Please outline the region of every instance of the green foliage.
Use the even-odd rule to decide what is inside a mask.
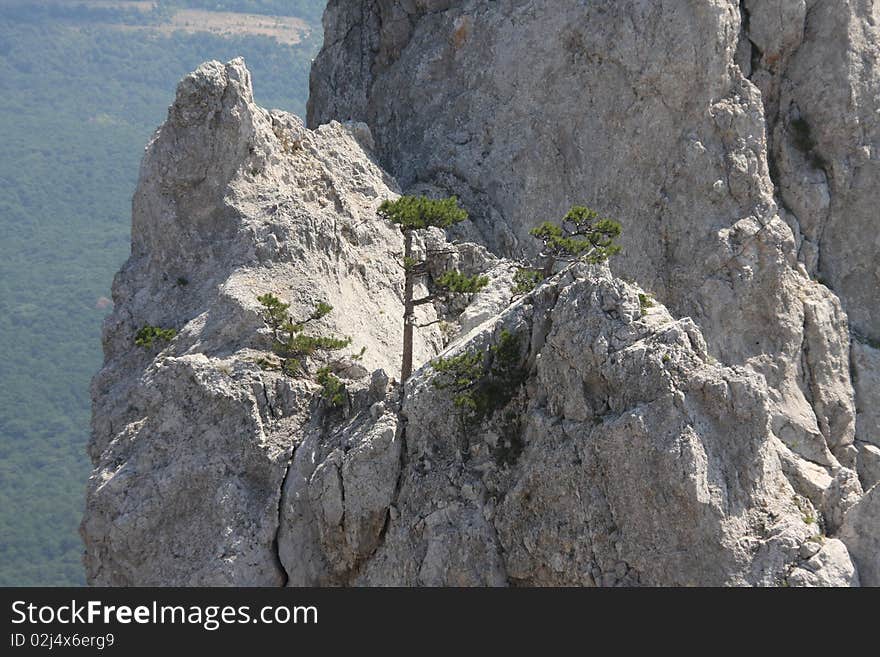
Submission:
[[[579,260],[594,264],[603,262],[612,256],[620,253],[621,247],[615,243],[615,239],[621,235],[621,226],[617,221],[601,217],[594,210],[581,206],[575,206],[566,215],[560,224],[544,222],[529,233],[543,242],[544,250],[543,255],[554,259],[575,261]]]
[[[451,391],[453,404],[459,410],[460,414],[467,422],[476,414],[477,407],[476,388],[484,373],[483,362],[484,358],[482,352],[466,352],[450,358],[438,358],[430,364],[439,376],[434,378],[433,385],[438,389]]]
[[[459,206],[456,196],[443,199],[433,199],[423,196],[402,196],[394,201],[385,200],[380,206],[378,212],[380,217],[397,225],[404,231],[424,229],[430,227],[447,228],[468,218],[467,212]]]
[[[448,270],[441,275],[435,282],[436,286],[441,289],[452,294],[474,294],[480,291],[488,285],[489,281],[487,277],[480,275],[476,275],[469,277],[456,270]]]
[[[87,4],[83,2],[36,2],[32,0],[3,0],[0,16],[13,20],[34,23],[40,23],[59,20],[64,21],[89,22],[107,24],[146,25],[156,24],[164,14],[155,7],[147,11],[128,5],[108,5]]]
[[[491,348],[492,358],[491,372],[494,377],[501,378],[511,377],[515,379],[519,377],[516,370],[519,366],[520,352],[520,343],[518,338],[505,328],[500,334],[498,343]]]
[[[526,267],[519,267],[514,276],[513,284],[511,291],[514,297],[522,296],[530,293],[545,279],[543,270]]]
[[[445,229],[467,219],[468,213],[459,206],[457,198],[433,199],[423,196],[403,196],[394,201],[386,200],[380,206],[377,212],[379,217],[399,226],[405,237],[405,244],[402,262],[404,273],[404,328],[402,350],[401,382],[405,384],[412,372],[413,355],[414,307],[441,299],[449,300],[456,294],[473,294],[484,288],[489,282],[488,278],[478,275],[469,277],[457,271],[446,271],[434,282],[436,292],[420,299],[413,299],[413,292],[417,278],[428,276],[427,260],[412,258],[413,232],[431,227]]]
[[[506,329],[501,332],[498,342],[488,349],[488,359],[480,351],[466,352],[450,358],[439,358],[430,363],[437,374],[431,383],[438,389],[451,391],[453,404],[458,411],[458,419],[462,430],[467,430],[479,424],[497,410],[508,404],[525,379],[526,373],[520,364],[520,340]],[[488,360],[488,368],[483,365]]]
[[[351,337],[339,338],[331,336],[312,336],[304,333],[307,323],[322,319],[332,312],[332,306],[324,302],[317,303],[312,312],[305,320],[297,321],[289,313],[290,304],[285,303],[274,294],[269,293],[256,297],[263,307],[262,314],[264,322],[273,332],[275,353],[281,358],[281,370],[291,377],[305,371],[307,359],[314,357],[319,352],[331,352],[343,349],[351,344]]]
[[[325,302],[318,302],[316,305],[315,310],[311,318],[317,320],[329,315],[332,311],[333,307]]]
[[[286,354],[286,358],[295,357],[313,357],[318,351],[335,351],[343,349],[351,344],[353,340],[349,337],[341,338],[322,336],[309,336],[302,333],[303,325],[287,325],[285,329],[293,331],[293,338],[282,346],[281,353]]]
[[[275,341],[274,348],[280,359],[280,366],[266,359],[261,359],[256,363],[264,370],[280,369],[285,375],[296,376],[305,372],[307,359],[314,357],[318,352],[334,352],[348,347],[352,342],[351,338],[339,338],[331,336],[312,336],[304,333],[307,323],[322,319],[332,312],[333,307],[325,302],[318,302],[307,319],[296,322],[289,313],[290,304],[285,303],[274,294],[268,293],[257,297],[263,308],[263,320],[272,329]],[[347,398],[347,389],[340,379],[333,374],[329,366],[324,366],[317,371],[315,380],[322,388],[320,396],[334,408],[342,406]],[[353,359],[358,360],[362,358],[366,350],[365,346]]]
[[[278,297],[270,293],[256,297],[263,307],[263,320],[274,330],[279,329],[289,318],[288,312],[290,305],[282,302]]]
[[[178,81],[202,62],[244,56],[255,80],[257,101],[264,106],[279,107],[304,115],[310,63],[320,44],[321,28],[314,29],[302,43],[288,47],[268,38],[179,33],[167,36],[146,30],[122,30],[119,23],[134,24],[136,17],[88,14],[76,3],[50,3],[69,12],[54,19],[32,0],[0,2],[0,187],[0,353],[6,354],[0,376],[0,586],[84,585],[78,530],[90,466],[85,446],[90,430],[89,381],[101,366],[101,324],[108,311],[111,278],[130,253],[131,199],[145,145],[165,117]],[[314,0],[312,15],[317,16],[325,2]]]
[[[639,293],[638,296],[641,311],[643,316],[646,314],[649,309],[655,306],[655,302],[653,296],[649,294],[643,293]]]
[[[342,381],[332,373],[329,367],[323,367],[316,372],[316,380],[318,384],[322,386],[321,397],[330,404],[331,408],[337,408],[343,406],[347,397],[347,391],[346,387]]]
[[[176,335],[176,330],[172,328],[166,329],[154,326],[145,325],[135,334],[135,345],[151,350],[156,342],[169,342],[173,340]]]

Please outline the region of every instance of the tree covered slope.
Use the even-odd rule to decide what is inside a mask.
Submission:
[[[280,13],[303,18],[310,26],[297,45],[283,45],[267,37],[176,32],[167,35],[149,26],[157,18],[133,13],[128,2],[98,15],[88,2],[16,2],[0,6],[0,227],[0,353],[4,355],[0,369],[0,585],[60,585],[85,583],[80,560],[82,545],[77,530],[89,468],[85,451],[89,428],[89,380],[101,363],[100,324],[107,311],[111,278],[128,253],[131,199],[144,146],[164,118],[178,80],[204,60],[243,56],[260,80],[260,102],[302,114],[307,94],[309,65],[321,39],[319,20],[324,0],[289,2],[247,0],[163,2],[164,17],[181,7],[267,14]]]

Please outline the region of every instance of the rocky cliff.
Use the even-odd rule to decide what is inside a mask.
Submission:
[[[880,349],[878,230],[869,192],[878,187],[880,9],[872,2],[678,0],[616,2],[331,0],[325,15],[325,46],[314,65],[308,122],[255,106],[243,62],[208,63],[182,81],[167,121],[148,147],[134,201],[132,256],[114,282],[114,312],[105,325],[105,366],[94,381],[93,471],[83,526],[89,580],[97,584],[418,585],[878,585],[880,531]],[[484,376],[494,394],[479,418],[465,422],[426,364],[400,394],[396,381],[402,291],[400,235],[374,217],[380,202],[402,191],[459,194],[473,219],[451,235],[429,234],[463,270],[489,272],[492,283],[465,308],[429,308],[416,346],[420,365],[438,353],[484,353]],[[348,386],[343,408],[331,407],[308,377],[288,377],[264,365],[271,346],[255,297],[270,291],[302,314],[321,299],[335,306],[320,330],[352,336],[365,359],[338,373]],[[562,272],[525,297],[511,302],[512,259],[534,253],[528,229],[584,203],[622,220],[625,252],[607,268],[579,266]],[[145,324],[177,329],[171,343],[143,350],[133,338]],[[662,303],[644,304],[646,290]]]

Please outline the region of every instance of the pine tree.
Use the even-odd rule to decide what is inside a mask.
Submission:
[[[436,292],[420,299],[414,299],[414,288],[417,280],[428,275],[427,261],[413,258],[413,238],[415,231],[435,227],[444,229],[468,219],[467,212],[459,206],[456,198],[432,199],[422,196],[403,196],[396,200],[383,202],[377,212],[380,217],[398,226],[404,237],[404,252],[402,265],[404,270],[404,315],[401,384],[405,383],[412,374],[413,360],[413,337],[415,325],[414,310],[418,306],[459,294],[472,294],[478,292],[488,284],[488,278],[479,275],[468,277],[455,270],[448,270],[434,282]]]
[[[263,320],[272,331],[274,339],[274,350],[282,360],[281,368],[284,373],[293,376],[306,369],[308,359],[320,352],[331,352],[340,350],[350,345],[352,341],[349,337],[343,338],[305,335],[306,324],[325,318],[332,310],[332,306],[323,302],[317,303],[313,311],[305,320],[296,321],[289,313],[290,304],[284,303],[276,296],[270,293],[256,297],[263,307]]]
[[[530,235],[540,240],[544,244],[540,256],[544,263],[523,262],[516,270],[511,288],[511,303],[519,297],[529,294],[544,280],[552,275],[558,261],[600,263],[621,252],[621,247],[614,241],[621,235],[621,226],[617,221],[602,217],[595,211],[583,206],[573,206],[559,224],[546,221],[530,231]]]
[[[146,349],[152,349],[156,342],[163,343],[171,342],[176,337],[176,330],[171,328],[165,329],[155,326],[145,325],[135,334],[135,344]]]
[[[544,272],[545,277],[550,276],[557,261],[600,263],[619,253],[622,248],[614,242],[621,235],[621,226],[617,221],[602,217],[595,211],[583,206],[573,206],[559,224],[544,221],[541,225],[530,231],[530,235],[542,241],[543,245],[541,256],[545,259]]]

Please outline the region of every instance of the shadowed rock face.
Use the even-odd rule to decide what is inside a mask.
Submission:
[[[372,127],[383,162],[406,187],[422,181],[470,191],[481,204],[480,228],[488,240],[512,252],[527,245],[526,233],[537,217],[557,216],[575,202],[589,201],[641,231],[628,230],[630,261],[626,266],[660,291],[671,281],[661,273],[683,262],[697,244],[750,213],[762,219],[775,213],[773,191],[793,229],[800,260],[842,295],[857,331],[877,341],[880,274],[873,265],[879,248],[870,194],[877,182],[880,76],[877,68],[880,9],[869,0],[624,1],[529,0],[486,3],[469,0],[430,2],[330,1],[327,11],[325,45],[313,68],[308,122],[312,127],[333,118],[364,120]],[[687,275],[680,278],[692,288],[703,280]],[[765,131],[772,141],[770,176]]]
[[[325,46],[314,64],[308,122],[314,126],[334,118],[366,121],[372,129],[381,161],[406,189],[440,189],[466,198],[476,218],[469,235],[507,256],[535,250],[527,231],[542,219],[560,217],[571,204],[585,203],[623,221],[625,253],[614,264],[615,271],[653,291],[676,315],[692,317],[704,333],[711,353],[725,363],[747,366],[765,376],[774,399],[774,431],[794,452],[825,467],[855,469],[857,445],[874,466],[862,468],[865,487],[876,483],[876,455],[863,446],[875,439],[856,423],[856,407],[871,408],[874,394],[860,390],[854,401],[849,350],[852,337],[863,352],[876,342],[880,303],[877,226],[871,191],[878,186],[877,154],[879,96],[877,3],[788,0],[607,2],[529,0],[487,3],[464,0],[449,2],[329,2]],[[876,379],[872,357],[859,357],[862,381]]]
[[[314,65],[308,129],[295,117],[255,106],[243,62],[208,63],[182,81],[167,121],[148,147],[134,204],[132,256],[114,281],[114,312],[104,325],[105,365],[94,381],[93,474],[82,528],[89,581],[96,584],[418,585],[869,585],[878,570],[876,486],[880,473],[876,344],[875,217],[861,189],[875,176],[864,147],[876,147],[876,11],[869,2],[716,1],[589,2],[430,0],[331,0],[325,17],[326,45]],[[459,194],[472,216],[452,245],[437,231],[424,237],[427,247],[441,251],[466,273],[488,270],[491,284],[462,307],[424,307],[425,321],[448,320],[420,332],[418,365],[441,353],[483,352],[486,380],[497,366],[491,349],[509,333],[518,348],[479,421],[466,425],[429,365],[416,372],[405,393],[381,371],[398,371],[401,235],[375,218],[375,209],[399,189]],[[258,365],[272,346],[254,299],[265,291],[280,295],[301,315],[320,299],[337,308],[316,330],[353,336],[355,347],[368,346],[363,365],[342,373],[349,391],[343,408],[331,409],[309,377],[287,377]],[[586,203],[623,221],[625,254],[608,268],[572,267],[511,304],[512,256],[534,251],[527,230],[576,203]],[[149,351],[133,346],[134,333],[145,324],[179,329],[174,341]],[[659,302],[648,309],[639,297],[647,288]],[[809,70],[837,90],[828,93]]]
[[[467,197],[483,240],[508,256],[535,248],[526,232],[538,221],[559,216],[574,203],[589,204],[623,221],[625,252],[615,269],[639,281],[679,314],[693,317],[705,332],[712,353],[725,362],[752,365],[780,394],[779,432],[801,436],[786,441],[818,444],[818,432],[844,466],[852,467],[855,424],[849,368],[846,310],[856,339],[867,346],[880,340],[880,241],[873,192],[880,183],[877,151],[880,134],[880,33],[877,3],[790,0],[617,2],[531,1],[486,3],[463,0],[456,2],[329,2],[325,45],[313,68],[308,124],[317,125],[333,118],[363,120],[371,126],[382,162],[407,187],[432,186]],[[831,357],[816,370],[808,361],[817,350]],[[870,407],[872,398],[860,393],[859,406]],[[809,315],[823,320],[809,331]],[[859,358],[857,368],[877,359]],[[835,295],[809,279],[825,282]]]

